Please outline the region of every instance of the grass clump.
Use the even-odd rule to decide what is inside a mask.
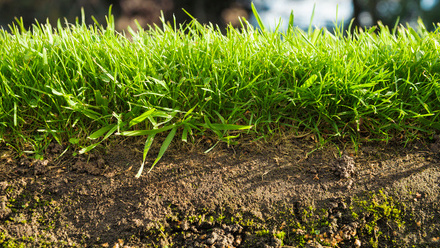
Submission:
[[[78,19],[75,24],[58,22],[57,27],[37,23],[28,31],[21,21],[11,25],[9,31],[0,30],[0,124],[1,140],[21,151],[39,154],[53,138],[61,144],[67,141],[84,148],[80,152],[87,152],[114,134],[129,136],[147,136],[143,161],[157,133],[168,133],[155,165],[177,133],[186,141],[194,134],[212,131],[222,141],[230,143],[238,136],[240,130],[249,130],[260,138],[285,130],[296,134],[312,132],[322,141],[332,138],[357,142],[398,138],[409,140],[421,135],[429,135],[440,128],[439,119],[440,94],[439,75],[439,28],[429,33],[421,21],[417,30],[410,27],[397,26],[392,30],[380,24],[370,29],[343,33],[343,27],[336,27],[333,33],[325,29],[310,29],[307,33],[293,26],[293,17],[289,30],[283,33],[255,29],[244,20],[242,29],[227,28],[225,35],[214,25],[202,25],[195,20],[185,25],[163,22],[162,26],[137,31],[129,30],[130,36],[116,32],[113,17],[109,13],[106,26],[98,24],[88,26]]]

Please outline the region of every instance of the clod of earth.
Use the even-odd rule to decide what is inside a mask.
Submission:
[[[336,175],[340,176],[342,178],[349,178],[353,175],[355,174],[355,163],[353,158],[347,155],[343,155],[339,158],[337,158],[333,164]]]

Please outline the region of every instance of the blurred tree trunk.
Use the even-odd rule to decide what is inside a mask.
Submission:
[[[359,20],[360,14],[362,10],[360,3],[359,5],[359,0],[352,0],[353,8],[353,17],[354,19],[352,27],[352,31],[361,25]]]
[[[368,12],[370,13],[372,20],[373,25],[377,23],[380,19],[379,20],[377,8],[378,0],[368,0]]]

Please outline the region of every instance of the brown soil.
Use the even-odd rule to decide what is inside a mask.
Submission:
[[[0,148],[0,246],[55,247],[246,247],[440,247],[440,158],[439,154],[440,140],[430,140],[404,145],[394,144],[371,144],[360,147],[358,151],[340,148],[332,143],[318,149],[318,145],[310,138],[298,139],[286,138],[265,143],[243,141],[232,147],[220,144],[208,153],[202,152],[214,145],[211,139],[201,139],[197,144],[173,143],[160,162],[149,174],[147,167],[139,180],[134,177],[142,159],[142,143],[131,140],[124,140],[86,156],[73,156],[69,151],[59,157],[66,147],[54,144],[49,147],[44,160],[34,160],[24,156],[16,158],[12,151],[4,146]],[[149,165],[154,160],[160,146],[158,143],[150,152]]]

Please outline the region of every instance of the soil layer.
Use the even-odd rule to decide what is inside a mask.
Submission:
[[[153,146],[147,159],[147,167],[139,179],[134,178],[142,158],[143,143],[135,140],[122,140],[88,154],[75,156],[69,151],[62,154],[66,147],[51,143],[42,161],[15,154],[4,146],[0,148],[0,246],[11,247],[244,247],[440,247],[440,142],[438,138],[404,145],[399,144],[371,143],[360,147],[357,151],[332,144],[319,147],[311,137],[299,139],[285,137],[271,142],[241,142],[237,146],[218,145],[208,153],[203,153],[215,144],[209,138],[201,139],[195,144],[173,143],[162,159],[151,172],[147,172],[161,145]]]

